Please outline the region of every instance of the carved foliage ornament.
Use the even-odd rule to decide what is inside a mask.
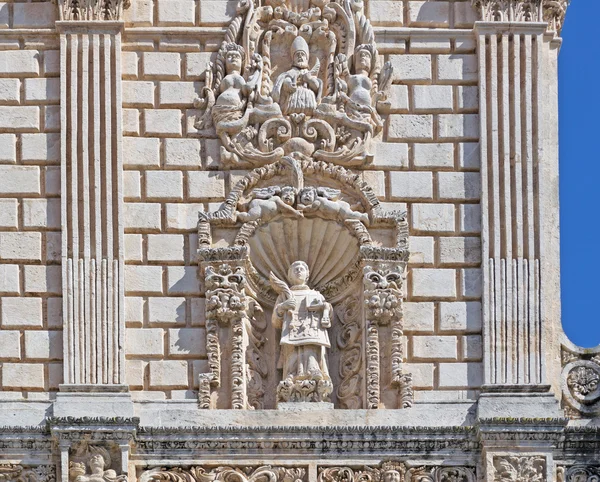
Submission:
[[[246,277],[243,267],[223,263],[216,266],[208,265],[205,270],[206,304],[206,337],[209,372],[199,375],[199,401],[202,408],[211,408],[211,390],[220,386],[221,372],[221,348],[219,338],[219,327],[231,327],[231,362],[232,408],[236,409],[253,408],[262,408],[263,378],[267,372],[267,368],[261,356],[260,350],[264,342],[263,333],[266,327],[266,322],[262,308],[254,299],[246,294]]]
[[[562,359],[563,367],[562,376],[563,406],[567,414],[572,418],[578,418],[582,416],[592,416],[600,412],[600,354],[587,350],[581,353],[577,353],[564,346],[562,349]]]
[[[161,468],[153,469],[142,473],[139,479],[140,482],[261,482],[265,481],[276,482],[304,482],[306,479],[306,470],[301,468],[273,467],[268,465],[256,468],[248,467],[247,468],[229,467],[224,466],[212,469],[206,469],[202,467],[192,467],[189,469],[185,469],[177,467],[169,469]]]
[[[321,468],[319,472],[318,482],[476,482],[475,473],[474,469],[465,467],[415,467],[409,468],[405,463],[391,462],[384,462],[378,467],[372,467],[366,466],[359,469],[347,467],[335,467]]]
[[[61,20],[79,21],[94,20],[92,21],[103,20],[120,20],[124,9],[129,8],[130,4],[130,0],[52,0],[59,5],[59,15]]]
[[[514,456],[508,456],[506,457],[494,457],[493,463],[495,471],[494,482],[546,482],[546,461],[545,457],[535,456],[526,456],[522,457]]]
[[[507,22],[548,22],[550,30],[559,33],[562,29],[567,8],[571,0],[472,0],[474,7],[478,9],[482,20],[490,22],[494,21]]]
[[[55,465],[43,465],[32,467],[25,467],[21,465],[7,464],[9,465],[0,465],[0,482],[56,482],[56,469]]]
[[[213,126],[222,144],[221,159],[225,164],[266,165],[292,153],[298,153],[337,164],[361,164],[371,159],[368,150],[370,140],[382,130],[383,124],[380,114],[388,107],[386,90],[391,82],[392,68],[390,62],[382,66],[374,40],[373,28],[364,14],[362,2],[347,0],[267,0],[263,3],[256,3],[252,0],[239,0],[237,14],[229,26],[214,65],[210,62],[205,73],[205,86],[196,104],[202,111],[196,126],[201,130]]]

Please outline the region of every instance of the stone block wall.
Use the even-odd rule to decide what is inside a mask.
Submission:
[[[62,350],[60,199],[60,95],[58,38],[54,35],[20,35],[15,29],[43,29],[53,27],[56,19],[56,6],[48,2],[0,2],[0,359],[1,371],[0,384],[4,398],[48,399],[48,390],[56,390],[62,379]]]

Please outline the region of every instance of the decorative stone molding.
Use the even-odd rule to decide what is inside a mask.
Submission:
[[[49,465],[25,466],[14,464],[0,464],[0,481],[5,482],[56,482],[56,465]]]
[[[481,20],[488,22],[547,22],[550,30],[560,34],[566,13],[570,0],[472,0],[474,7],[479,11]]]
[[[113,20],[121,20],[123,9],[129,8],[130,4],[130,0],[53,0],[55,3],[58,2],[60,20],[71,21],[90,21]]]
[[[177,467],[168,469],[164,468],[158,468],[149,470],[142,473],[139,478],[139,482],[224,482],[228,481],[251,482],[260,482],[266,480],[273,482],[306,482],[307,469],[303,467],[283,467],[266,465],[258,467],[240,467],[222,466],[215,468],[207,468],[195,466],[187,469]]]
[[[573,346],[562,345],[562,362],[563,368],[561,378],[562,392],[562,404],[567,416],[571,418],[593,417],[600,412],[600,351],[594,349],[580,350]]]
[[[204,90],[195,105],[203,111],[195,126],[201,130],[214,127],[222,143],[221,159],[225,164],[258,166],[276,162],[286,155],[297,153],[335,164],[356,165],[373,160],[369,150],[370,140],[382,130],[383,124],[380,114],[389,109],[386,91],[392,80],[392,63],[382,63],[374,41],[373,28],[364,13],[364,3],[329,1],[301,4],[291,1],[267,1],[264,5],[245,0],[239,0],[236,16],[230,24],[214,64],[207,65]]]
[[[537,456],[508,456],[504,457],[494,457],[493,463],[495,471],[494,482],[544,482],[547,480],[546,475],[546,458]]]

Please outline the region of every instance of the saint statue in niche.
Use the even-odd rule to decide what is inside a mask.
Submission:
[[[271,321],[276,329],[281,329],[280,352],[278,367],[283,370],[283,378],[278,388],[278,401],[309,401],[318,402],[327,401],[332,388],[327,359],[327,349],[331,347],[327,330],[331,325],[332,307],[319,292],[310,288],[307,284],[309,277],[309,269],[305,261],[294,261],[288,271],[288,279],[290,286],[271,273],[271,283],[274,289],[279,295],[276,301]]]
[[[118,476],[115,470],[109,468],[112,463],[108,450],[103,447],[95,447],[89,447],[89,453],[86,462],[72,462],[70,465],[69,478],[70,482],[124,482],[128,479],[125,475]],[[86,469],[86,464],[89,469],[89,474]]]
[[[275,83],[273,91],[273,100],[280,104],[284,115],[295,114],[299,114],[312,115],[321,99],[323,84],[321,80],[317,77],[320,66],[319,60],[313,68],[309,70],[309,47],[306,41],[298,35],[293,42],[291,47],[292,65],[291,69],[279,75]]]

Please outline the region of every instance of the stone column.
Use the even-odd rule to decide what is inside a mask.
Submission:
[[[552,340],[552,325],[559,324],[559,314],[548,309],[558,294],[552,288],[559,276],[558,271],[551,269],[548,260],[558,258],[558,251],[549,236],[548,221],[555,220],[559,201],[552,192],[557,181],[557,152],[547,141],[547,131],[558,123],[555,113],[549,120],[545,103],[555,104],[547,95],[549,84],[557,85],[557,76],[548,75],[549,64],[547,52],[554,47],[548,39],[548,22],[544,20],[545,4],[540,0],[498,2],[475,0],[485,21],[476,23],[479,63],[481,145],[483,298],[484,338],[485,342],[484,373],[485,390],[492,392],[549,392],[547,344]],[[548,176],[548,169],[553,170],[553,179]]]
[[[89,416],[91,410],[107,416],[103,401],[115,416],[131,416],[130,400],[125,383],[124,356],[124,279],[122,169],[121,34],[124,22],[117,20],[120,16],[120,2],[97,2],[95,7],[83,8],[80,3],[65,1],[59,5],[62,20],[56,23],[60,36],[61,73],[61,169],[64,378],[57,401],[56,414],[77,416],[71,409]],[[80,402],[89,398],[89,404]],[[76,402],[67,406],[69,400]]]
[[[508,473],[517,477],[513,480],[554,480],[555,471],[552,453],[564,424],[555,393],[561,393],[550,385],[549,371],[556,370],[559,359],[555,340],[560,329],[558,226],[558,167],[556,95],[556,50],[560,42],[557,37],[566,9],[566,2],[551,2],[544,0],[473,0],[474,6],[480,10],[482,21],[475,24],[479,61],[483,290],[484,384],[478,406],[480,436],[483,448],[483,474],[486,481],[504,480]]]

